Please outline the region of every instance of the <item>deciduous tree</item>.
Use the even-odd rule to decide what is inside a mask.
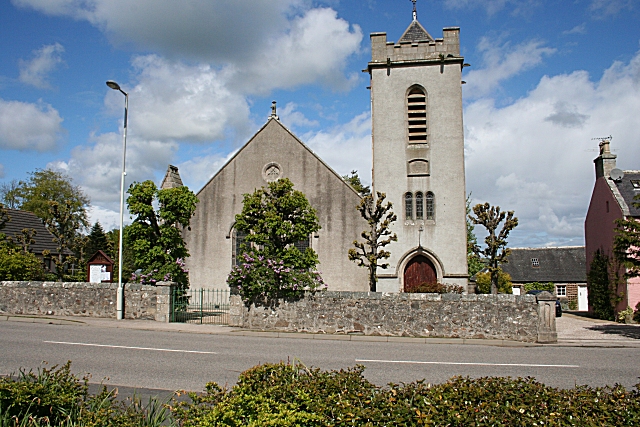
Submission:
[[[488,203],[478,204],[473,207],[473,215],[468,215],[468,217],[474,224],[484,226],[488,233],[485,239],[485,247],[483,250],[476,244],[473,251],[482,258],[491,275],[491,294],[498,294],[498,288],[499,264],[507,262],[507,258],[510,250],[506,247],[508,234],[518,225],[518,220],[513,211],[504,212],[500,210],[499,206],[492,206]],[[501,224],[503,228],[497,231]]]
[[[135,216],[133,223],[124,230],[126,240],[131,242],[135,260],[135,267],[142,270],[142,274],[138,277],[142,282],[154,284],[158,281],[172,281],[177,283],[181,289],[186,289],[188,285],[188,277],[184,262],[189,254],[182,236],[182,230],[189,227],[198,200],[194,193],[185,186],[166,189],[158,189],[152,181],[132,184],[127,191],[129,195],[127,202],[130,213]],[[156,201],[158,208],[153,207]]]
[[[390,257],[390,252],[383,249],[393,241],[397,241],[397,235],[390,230],[390,225],[398,219],[396,215],[392,210],[392,202],[383,203],[386,197],[386,193],[376,192],[375,200],[371,194],[365,196],[356,208],[369,225],[369,229],[362,232],[361,235],[365,242],[360,242],[356,240],[353,242],[354,248],[349,249],[348,254],[349,259],[357,263],[359,266],[367,268],[369,272],[369,287],[372,292],[376,292],[377,276],[377,269],[380,268],[384,269],[388,268],[389,264],[378,262]]]
[[[474,226],[469,217],[471,212],[470,199],[471,194],[468,195],[466,202],[466,217],[467,239],[467,249],[468,271],[469,276],[472,276],[481,271],[485,266],[485,265],[479,255],[474,251],[477,246],[477,238],[474,231]]]
[[[312,234],[321,229],[316,212],[302,192],[295,190],[292,182],[286,178],[272,182],[251,194],[244,195],[242,212],[236,216],[235,229],[246,234],[242,257],[238,265],[233,268],[227,281],[232,292],[239,294],[248,308],[252,305],[273,307],[278,305],[281,300],[295,300],[301,298],[306,291],[314,291],[324,285],[320,273],[316,271],[318,257],[314,250],[308,246],[303,252],[296,247],[296,243],[308,240]]]

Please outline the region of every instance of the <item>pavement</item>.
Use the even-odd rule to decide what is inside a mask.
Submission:
[[[0,315],[0,322],[4,321],[82,326],[104,328],[117,328],[141,330],[175,332],[198,334],[253,336],[276,338],[329,340],[392,342],[408,342],[438,344],[484,345],[512,347],[541,346],[635,348],[640,348],[640,325],[629,325],[589,318],[583,313],[575,312],[569,313],[565,312],[562,317],[556,318],[558,342],[553,344],[524,343],[515,341],[491,339],[432,338],[391,337],[352,335],[338,335],[259,331],[252,331],[221,325],[186,323],[166,323],[147,320],[119,320],[107,318],[14,315],[6,314]]]

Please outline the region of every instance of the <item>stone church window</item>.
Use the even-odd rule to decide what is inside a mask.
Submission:
[[[426,203],[426,219],[429,220],[434,220],[435,218],[435,211],[434,194],[431,192],[427,192],[426,195],[425,199]]]
[[[405,215],[406,219],[413,219],[413,197],[412,193],[406,193],[405,196]]]
[[[423,219],[423,207],[424,209],[423,200],[423,194],[422,192],[418,192],[417,191],[415,200],[416,204],[416,219],[420,220]]]
[[[245,241],[247,234],[246,232],[234,229],[233,233],[232,250],[232,266],[236,266],[242,263],[242,254],[245,252],[242,247]]]
[[[407,96],[407,109],[408,131],[408,137],[409,143],[427,143],[427,96],[425,90],[418,86],[411,88]]]

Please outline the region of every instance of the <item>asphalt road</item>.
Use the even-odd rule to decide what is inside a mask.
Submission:
[[[539,381],[555,387],[568,388],[583,384],[602,386],[618,383],[630,388],[640,381],[640,348],[530,347],[498,347],[482,345],[464,345],[320,340],[212,335],[34,323],[0,322],[0,374],[16,373],[20,367],[37,368],[45,361],[50,365],[72,361],[72,370],[79,375],[92,374],[91,382],[140,389],[201,391],[208,380],[232,386],[242,371],[264,362],[295,361],[324,369],[339,369],[361,364],[366,366],[365,377],[379,385],[424,379],[432,383],[442,382],[456,375],[476,377],[487,376],[535,377]]]

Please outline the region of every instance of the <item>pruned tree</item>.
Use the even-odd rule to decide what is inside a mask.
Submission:
[[[367,222],[370,228],[360,233],[365,242],[360,242],[356,240],[353,242],[354,248],[349,249],[348,256],[351,261],[357,262],[358,266],[368,268],[369,272],[369,287],[372,292],[376,292],[377,276],[377,268],[385,269],[389,267],[389,263],[380,263],[379,261],[390,257],[390,252],[385,250],[384,247],[397,240],[397,235],[390,230],[390,225],[398,219],[396,215],[392,210],[392,202],[383,203],[386,197],[386,193],[376,192],[375,201],[373,195],[369,194],[364,197],[356,208]]]
[[[56,255],[51,257],[56,267],[55,274],[58,280],[76,280],[82,277],[81,273],[79,277],[74,278],[69,276],[69,270],[76,267],[80,267],[82,255],[82,249],[77,256],[75,250],[84,246],[84,237],[78,231],[84,227],[86,219],[84,215],[76,210],[73,202],[66,202],[48,201],[49,213],[44,220],[44,224],[48,230],[53,236],[53,241],[56,245]],[[46,257],[51,256],[50,252],[45,250],[42,254]]]
[[[491,294],[498,294],[500,263],[506,263],[510,250],[506,247],[508,234],[518,225],[518,219],[514,215],[514,211],[501,211],[499,206],[492,206],[488,203],[478,204],[473,207],[473,215],[468,215],[469,219],[476,225],[482,225],[487,230],[488,234],[485,240],[485,247],[483,250],[476,244],[473,251],[482,258],[491,275]],[[502,229],[498,230],[502,223]]]

